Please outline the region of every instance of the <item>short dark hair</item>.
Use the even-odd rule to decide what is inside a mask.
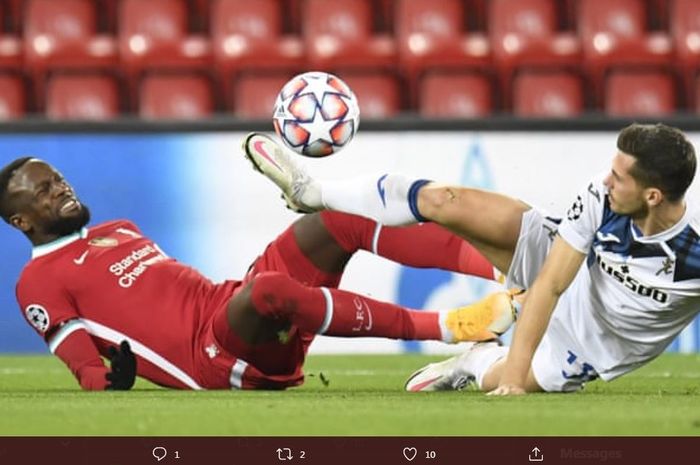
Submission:
[[[696,158],[694,146],[679,129],[662,124],[645,125],[634,123],[624,128],[620,133],[617,140],[617,146],[620,151],[635,158],[636,162],[630,172],[633,177],[645,187],[655,187],[661,190],[667,199],[674,202],[681,199],[692,182],[696,171]]]
[[[10,210],[10,204],[8,196],[8,187],[11,179],[17,170],[34,157],[22,157],[16,159],[4,167],[0,171],[0,215],[4,221],[9,223],[11,217],[15,212]]]

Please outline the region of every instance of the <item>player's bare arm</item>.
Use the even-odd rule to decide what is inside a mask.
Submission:
[[[519,322],[516,326],[511,347],[505,363],[498,387],[489,394],[494,395],[515,395],[542,390],[537,386],[530,385],[527,381],[533,355],[543,336],[555,307],[562,293],[566,290],[573,280],[583,262],[585,255],[574,248],[561,238],[557,237],[538,277],[529,291],[520,316]]]

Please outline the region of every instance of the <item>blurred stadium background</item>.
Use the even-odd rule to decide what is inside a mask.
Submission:
[[[325,160],[305,160],[314,174],[331,178],[373,170],[395,170],[507,192],[561,214],[590,175],[606,169],[614,151],[616,131],[632,120],[666,121],[686,129],[700,148],[700,0],[0,0],[0,165],[27,153],[46,159],[61,169],[93,212],[94,222],[123,216],[134,220],[170,254],[217,280],[240,277],[263,246],[296,217],[284,209],[271,185],[251,171],[237,151],[240,139],[247,130],[272,130],[271,111],[278,90],[291,76],[311,69],[338,73],[358,95],[362,120],[358,136],[342,153]],[[446,308],[475,299],[493,287],[489,283],[435,271],[417,271],[362,255],[352,263],[342,286],[414,307]],[[29,254],[29,244],[22,236],[7,227],[0,228],[0,352],[44,352],[44,343],[24,324],[14,298],[14,283]],[[320,339],[312,349],[318,352],[437,352],[446,348],[428,344]],[[700,325],[697,321],[670,347],[670,351],[700,352]]]
[[[74,119],[107,120],[130,114],[150,119],[199,119],[219,114],[245,118],[268,118],[272,102],[281,85],[298,72],[315,69],[340,73],[360,97],[364,119],[380,119],[408,113],[429,117],[479,118],[503,113],[526,117],[571,117],[593,112],[617,116],[663,116],[700,111],[700,82],[696,73],[700,58],[700,3],[694,0],[162,0],[3,0],[0,4],[0,118],[14,119],[37,115],[59,120]]]

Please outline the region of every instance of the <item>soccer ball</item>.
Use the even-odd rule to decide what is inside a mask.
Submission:
[[[310,157],[323,157],[336,153],[351,141],[359,126],[359,107],[356,97],[349,87],[339,77],[323,72],[307,72],[294,77],[283,87],[276,100],[273,116],[273,123],[276,133],[289,148],[302,155]]]

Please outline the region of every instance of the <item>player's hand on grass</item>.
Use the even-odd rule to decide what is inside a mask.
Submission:
[[[500,385],[495,389],[486,394],[492,396],[503,396],[522,395],[526,394],[525,389],[520,386],[512,384],[503,384],[505,385]]]
[[[111,365],[111,371],[104,375],[109,383],[106,387],[107,390],[128,390],[132,388],[134,384],[136,375],[136,359],[127,340],[123,340],[120,345],[119,349],[112,347],[109,348],[109,357]]]

